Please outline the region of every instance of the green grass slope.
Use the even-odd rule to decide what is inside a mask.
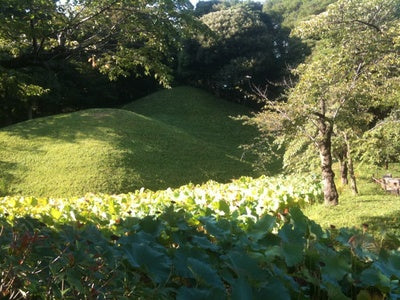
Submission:
[[[216,98],[215,96],[200,89],[186,86],[181,86],[166,90],[162,90],[133,102],[123,107],[123,108],[148,117],[174,127],[192,136],[225,152],[236,159],[244,159],[248,158],[247,153],[243,154],[243,150],[239,149],[237,145],[249,143],[257,133],[254,127],[247,126],[243,126],[240,121],[236,121],[231,118],[240,115],[247,115],[251,113],[249,109],[241,105]]]
[[[227,115],[245,113],[243,108],[223,102],[220,116],[213,111],[219,106],[211,107],[211,102],[199,102],[191,116],[174,111],[173,106],[180,108],[181,103],[165,102],[166,111],[174,112],[171,123],[146,113],[145,106],[149,105],[148,110],[161,111],[160,102],[165,101],[161,93],[160,97],[155,96],[152,107],[151,98],[142,100],[142,114],[126,110],[110,109],[94,109],[27,121],[0,130],[0,178],[2,193],[57,197],[76,196],[89,192],[119,193],[131,191],[143,187],[151,189],[161,189],[180,186],[189,182],[200,183],[210,179],[225,182],[243,175],[255,176],[250,163],[240,159],[242,152],[236,148],[251,138],[252,131],[244,132],[240,123],[229,119]],[[184,128],[183,124],[189,121],[193,121],[191,128]],[[222,110],[226,106],[233,106],[232,110]],[[200,118],[193,118],[194,114],[204,115]]]

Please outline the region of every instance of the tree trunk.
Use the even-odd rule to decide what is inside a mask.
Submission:
[[[28,120],[32,120],[33,118],[33,109],[32,105],[29,105],[28,108]]]
[[[345,139],[347,150],[347,154],[346,152],[347,157],[348,167],[350,178],[350,184],[353,194],[357,195],[358,194],[358,190],[357,186],[356,179],[354,172],[354,168],[352,159],[351,154],[351,146],[346,134],[345,135]]]
[[[348,185],[348,170],[347,161],[345,160],[340,160],[340,165],[341,181],[343,185]]]
[[[332,124],[326,124],[326,121],[320,119],[320,138],[318,142],[318,146],[320,155],[321,163],[322,177],[324,186],[323,190],[324,194],[324,204],[332,206],[338,204],[338,194],[334,180],[335,175],[332,169],[331,139],[333,128]]]
[[[33,100],[30,100],[32,101],[28,103],[28,118],[29,120],[33,119],[33,114],[34,112],[37,108],[37,102],[34,98]]]
[[[340,169],[341,179],[342,185],[347,185],[348,183],[348,167],[347,163],[346,150],[342,151],[341,152],[338,156],[339,161],[340,165]]]
[[[357,195],[358,194],[358,190],[356,181],[356,177],[355,177],[353,165],[351,156],[347,159],[349,160],[348,164],[349,166],[350,184],[353,194]]]
[[[30,26],[32,37],[32,53],[36,59],[36,56],[38,52],[38,42],[35,33],[35,23],[34,19],[31,19],[30,22]]]

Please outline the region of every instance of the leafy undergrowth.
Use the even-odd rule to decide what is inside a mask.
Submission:
[[[228,116],[249,113],[245,107],[218,99],[198,89],[185,89],[184,96],[179,88],[170,90],[166,98],[163,93],[158,93],[145,101],[150,105],[140,109],[140,113],[119,109],[93,109],[31,120],[0,129],[0,195],[31,195],[49,197],[66,197],[77,196],[92,192],[113,194],[124,193],[145,187],[154,190],[176,187],[189,183],[202,183],[212,179],[223,183],[242,176],[257,176],[262,175],[253,171],[251,159],[238,148],[242,143],[248,143],[254,137],[255,129],[245,127],[238,121],[233,120]],[[153,109],[152,102],[163,101],[164,117],[175,121],[169,122],[145,112]],[[179,109],[184,106],[185,110]]]
[[[143,190],[124,195],[88,195],[84,198],[62,199],[7,197],[1,199],[0,256],[0,294],[7,299],[25,298],[125,299],[334,299],[378,296],[392,298],[400,297],[400,253],[379,249],[368,235],[352,230],[326,231],[303,215],[298,206],[321,200],[321,184],[310,179],[280,178],[272,179],[263,177],[258,179],[242,178],[229,184],[208,183],[203,186],[188,185],[179,189],[154,192]]]

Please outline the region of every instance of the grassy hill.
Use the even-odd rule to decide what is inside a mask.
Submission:
[[[135,101],[123,107],[123,108],[137,113],[153,119],[178,129],[196,138],[205,143],[210,144],[228,153],[237,159],[242,157],[243,151],[238,149],[238,145],[251,141],[251,137],[256,135],[254,128],[247,126],[242,126],[240,121],[235,121],[230,117],[235,117],[239,115],[250,114],[250,110],[242,105],[215,98],[216,97],[202,90],[192,87],[182,86],[167,90],[162,90]]]
[[[200,183],[210,179],[225,182],[243,175],[258,175],[253,172],[250,162],[241,160],[242,152],[236,148],[242,143],[248,142],[254,133],[253,129],[244,127],[239,122],[232,120],[228,116],[248,113],[247,108],[217,99],[197,89],[179,88],[153,94],[128,107],[136,112],[119,109],[94,109],[26,121],[0,130],[0,175],[3,193],[58,197],[81,195],[88,192],[118,193],[132,191],[139,188],[160,189],[179,186],[189,182]]]

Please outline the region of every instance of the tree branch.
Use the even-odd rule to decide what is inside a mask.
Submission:
[[[353,21],[359,23],[360,23],[369,27],[371,27],[376,30],[376,31],[380,33],[382,32],[380,28],[376,25],[365,21],[356,19],[356,20]]]

